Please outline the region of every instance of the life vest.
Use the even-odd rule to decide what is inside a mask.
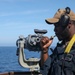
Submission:
[[[75,34],[74,34],[67,47],[66,48],[65,52],[63,52],[68,54],[70,51],[72,47],[75,42]]]

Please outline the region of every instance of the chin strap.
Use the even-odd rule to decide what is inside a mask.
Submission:
[[[70,51],[72,47],[75,42],[75,33],[72,38],[66,48],[64,53],[67,53],[67,55]]]

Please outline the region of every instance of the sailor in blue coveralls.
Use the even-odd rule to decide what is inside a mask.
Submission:
[[[69,7],[64,8],[66,9],[58,9],[58,10],[55,14],[53,18],[49,18],[45,20],[46,22],[46,23],[55,25],[54,26],[54,30],[55,34],[57,37],[59,41],[63,41],[61,43],[57,43],[57,45],[53,51],[54,52],[50,55],[48,54],[49,46],[52,44],[53,40],[52,38],[44,37],[42,38],[40,43],[41,47],[41,51],[42,49],[41,53],[40,68],[40,70],[42,74],[43,75],[75,75],[75,13],[72,11],[71,10]]]

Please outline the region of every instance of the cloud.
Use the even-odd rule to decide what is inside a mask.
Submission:
[[[21,2],[19,1],[24,2],[33,1],[35,0],[0,0],[0,2]]]
[[[46,9],[47,10],[43,9],[45,10],[32,10],[21,12],[21,14],[30,14],[39,13],[43,13],[49,11]]]
[[[32,14],[41,13],[48,12],[47,8],[45,11],[45,9],[43,10],[31,10],[19,12],[20,11],[16,12],[0,12],[0,16],[9,16],[22,15],[27,15]]]

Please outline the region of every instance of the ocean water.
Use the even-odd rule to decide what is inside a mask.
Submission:
[[[17,48],[15,47],[0,47],[0,73],[5,72],[12,72],[12,71],[16,72],[20,71],[19,72],[23,71],[21,72],[28,71],[29,71],[29,69],[22,67],[18,62],[18,56],[16,56],[16,54]],[[37,52],[29,52],[28,50],[24,50],[26,55],[26,59],[27,59],[31,57],[35,57],[40,58],[40,51],[39,53]]]

